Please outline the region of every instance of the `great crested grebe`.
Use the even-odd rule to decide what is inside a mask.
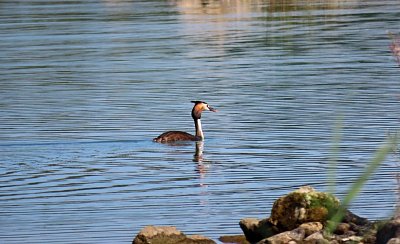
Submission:
[[[163,143],[173,142],[180,141],[203,141],[204,139],[204,135],[202,130],[201,121],[201,115],[202,111],[206,111],[206,110],[214,112],[217,112],[217,110],[209,106],[206,102],[200,101],[190,101],[195,104],[192,110],[191,114],[194,121],[196,133],[195,135],[192,135],[188,133],[180,131],[168,131],[153,139],[153,141]]]

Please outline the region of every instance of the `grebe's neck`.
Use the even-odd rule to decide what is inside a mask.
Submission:
[[[195,136],[201,139],[199,140],[204,140],[204,135],[202,129],[201,120],[198,118],[194,119],[194,120],[196,132]]]

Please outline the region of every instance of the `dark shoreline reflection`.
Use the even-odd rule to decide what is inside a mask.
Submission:
[[[321,9],[327,10],[340,9],[347,5],[357,5],[361,2],[358,0],[349,1],[345,0],[333,0],[325,1],[313,0],[309,1],[293,0],[280,1],[272,0],[242,0],[230,1],[208,0],[171,0],[170,2],[176,5],[180,13],[194,15],[192,14],[207,15],[221,15],[235,13],[240,16],[246,13],[265,12],[272,13],[277,12],[305,11]]]

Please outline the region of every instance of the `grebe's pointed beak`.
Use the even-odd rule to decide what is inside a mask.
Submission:
[[[210,107],[208,107],[210,111],[215,112],[219,111],[218,110],[214,108],[209,106]]]

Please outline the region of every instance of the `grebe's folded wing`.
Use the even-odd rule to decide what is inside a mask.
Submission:
[[[163,133],[159,136],[153,139],[153,141],[158,142],[165,143],[179,141],[196,141],[200,139],[197,137],[188,133],[180,131],[169,131],[164,133]]]

